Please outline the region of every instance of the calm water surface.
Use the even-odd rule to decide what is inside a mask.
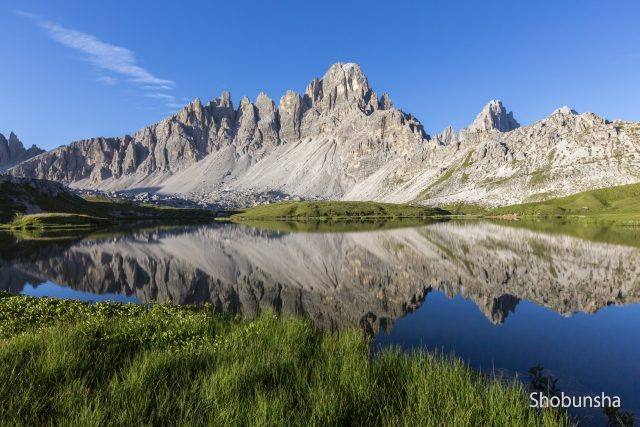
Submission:
[[[240,313],[250,318],[265,308],[304,315],[323,328],[360,327],[375,335],[374,346],[398,345],[405,349],[424,348],[456,354],[478,369],[525,376],[529,367],[539,364],[559,380],[559,389],[577,395],[605,393],[622,397],[623,408],[640,415],[640,275],[640,250],[631,232],[575,227],[564,230],[538,223],[533,229],[482,222],[448,222],[415,227],[349,232],[285,232],[226,224],[168,229],[155,229],[61,240],[20,240],[10,235],[0,234],[0,289],[13,293],[94,301],[111,300],[126,302],[169,301],[180,304],[210,302],[220,312]],[[592,411],[579,412],[583,417],[599,416]]]

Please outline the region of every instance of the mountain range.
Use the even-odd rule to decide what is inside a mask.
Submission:
[[[302,95],[289,90],[277,103],[261,92],[253,103],[245,96],[235,108],[228,92],[204,105],[198,98],[172,116],[130,135],[119,137],[99,137],[75,142],[22,162],[9,172],[16,176],[54,180],[78,189],[168,195],[208,203],[227,199],[240,205],[256,194],[266,194],[268,198],[287,198],[408,202],[437,205],[465,203],[493,206],[548,199],[591,189],[640,182],[640,122],[608,121],[591,113],[579,114],[567,107],[560,108],[548,117],[523,128],[499,100],[490,101],[467,128],[457,131],[450,127],[433,137],[427,134],[419,120],[394,106],[388,94],[377,96],[357,63],[335,63],[321,79],[313,79]]]

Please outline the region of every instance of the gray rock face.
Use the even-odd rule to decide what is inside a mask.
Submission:
[[[300,139],[301,135],[300,129],[302,120],[303,106],[302,99],[300,95],[292,91],[288,91],[280,100],[279,106],[280,124],[280,136],[284,142],[292,142]]]
[[[29,149],[25,149],[22,143],[15,134],[11,132],[8,141],[4,135],[0,134],[0,171],[11,168],[13,166],[25,160],[29,159],[45,152],[33,144]]]
[[[379,108],[382,110],[387,110],[393,108],[393,104],[392,102],[389,94],[385,92],[382,96],[379,102]]]
[[[500,100],[492,100],[486,105],[469,127],[468,130],[473,132],[490,130],[495,129],[502,132],[508,132],[520,127],[519,123],[514,119],[512,112],[507,112]]]
[[[452,126],[449,126],[443,130],[442,134],[436,135],[435,140],[443,145],[457,144],[459,140],[458,135],[455,131]]]
[[[198,202],[215,203],[224,195],[278,194],[305,199],[368,200],[433,204],[461,202],[493,206],[562,196],[591,189],[638,182],[640,178],[640,124],[631,122],[609,122],[590,113],[578,114],[567,108],[560,109],[547,118],[522,128],[499,100],[488,103],[469,127],[457,133],[450,127],[433,138],[426,134],[420,122],[412,116],[394,107],[388,94],[377,96],[357,63],[336,63],[319,79],[313,79],[303,94],[288,90],[276,104],[265,94],[260,94],[254,103],[245,96],[235,108],[228,91],[204,106],[198,98],[173,116],[129,136],[78,141],[22,163],[11,170],[13,175],[57,180],[74,188],[107,191],[140,192],[185,198]]]

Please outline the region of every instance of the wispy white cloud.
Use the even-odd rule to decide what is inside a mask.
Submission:
[[[144,95],[145,97],[161,99],[171,101],[175,101],[175,96],[169,94],[159,93],[148,93]]]
[[[98,67],[123,76],[132,81],[149,85],[165,86],[169,88],[175,83],[171,80],[159,78],[149,71],[138,65],[134,53],[129,49],[104,42],[92,35],[64,27],[58,24],[30,13],[18,11],[19,15],[30,19],[45,31],[49,37],[61,44],[84,54],[84,59]]]
[[[118,79],[114,77],[110,76],[101,76],[96,79],[99,82],[109,86],[113,86],[117,84]]]
[[[173,112],[171,114],[176,111],[182,109],[185,105],[178,103],[181,101],[174,96],[169,94],[163,93],[148,93],[144,94],[145,97],[154,98],[163,101],[165,106],[171,108]]]
[[[174,89],[170,86],[166,85],[146,85],[141,87],[143,88],[141,89],[152,90],[169,90]]]

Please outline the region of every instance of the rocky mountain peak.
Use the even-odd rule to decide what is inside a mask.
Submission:
[[[389,94],[385,92],[382,96],[379,102],[379,109],[383,110],[387,110],[393,108],[393,104]]]
[[[265,106],[269,106],[269,108],[275,105],[273,101],[266,93],[262,92],[260,92],[256,99],[256,106],[260,109]]]
[[[495,129],[501,132],[508,132],[520,127],[520,125],[514,118],[512,112],[508,112],[500,100],[492,100],[481,111],[473,122],[469,127],[468,130],[473,131],[485,131]]]
[[[326,87],[334,86],[339,84],[348,83],[350,86],[355,85],[366,86],[368,89],[368,83],[366,77],[357,63],[345,63],[339,62],[332,65],[322,78],[321,80]],[[355,88],[357,91],[357,86]]]
[[[4,159],[8,158],[10,156],[10,152],[8,142],[4,135],[0,133],[0,165],[4,164]]]
[[[435,140],[442,145],[448,145],[453,143],[457,143],[459,140],[458,135],[452,126],[447,126],[441,134],[436,135]]]
[[[188,104],[187,104],[183,107],[182,107],[180,111],[197,112],[202,112],[204,108],[200,99],[196,98]]]
[[[21,162],[44,152],[44,151],[33,144],[29,149],[25,149],[23,144],[14,132],[10,132],[8,140],[4,135],[0,134],[0,171],[10,168]]]
[[[220,97],[215,99],[212,101],[216,107],[229,108],[233,108],[233,104],[231,98],[231,94],[227,91],[223,91]]]
[[[193,99],[193,101],[186,105],[172,117],[185,125],[194,126],[205,123],[207,119],[206,115],[205,110],[199,98]]]
[[[555,110],[552,114],[553,115],[561,114],[564,115],[576,115],[578,114],[576,110],[574,110],[567,106],[563,106]]]
[[[240,109],[245,108],[249,105],[251,105],[251,102],[249,98],[246,95],[242,97],[240,103]]]
[[[24,150],[24,147],[22,143],[14,132],[10,132],[10,135],[8,141],[9,149],[13,152],[15,153],[19,151]]]
[[[363,111],[371,109],[370,103],[373,92],[370,87],[367,79],[363,73],[359,65],[354,63],[336,63],[330,67],[320,81],[312,81],[307,90],[307,93],[314,102],[314,106],[318,102],[323,111],[328,111],[336,109],[349,109],[355,106]],[[374,102],[377,104],[377,97]]]

